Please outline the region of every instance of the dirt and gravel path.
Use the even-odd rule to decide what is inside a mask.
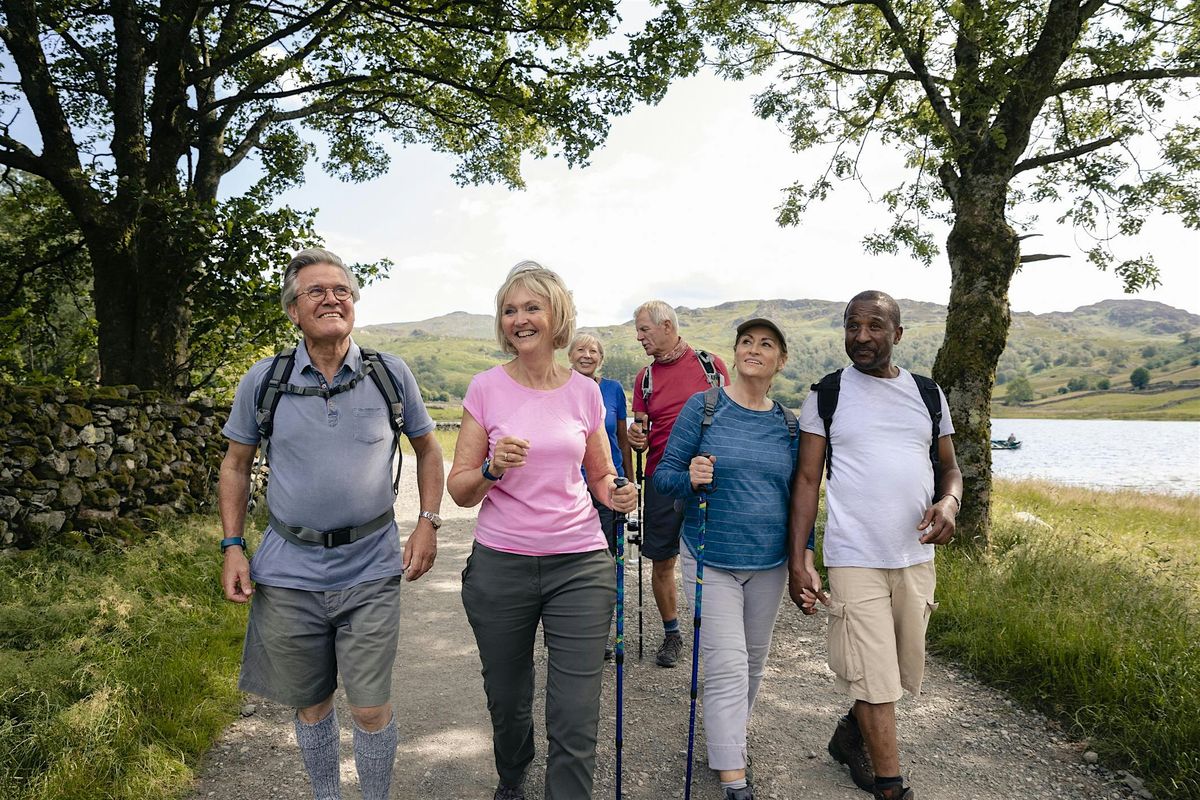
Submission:
[[[447,496],[437,564],[431,573],[403,589],[401,638],[393,692],[400,735],[392,797],[438,800],[490,800],[495,783],[488,721],[477,652],[459,599],[460,573],[470,549],[474,510],[457,509]],[[1067,798],[1085,800],[1148,797],[1136,778],[1085,763],[1083,744],[1066,740],[1044,717],[1018,709],[1002,694],[979,684],[950,665],[931,658],[922,699],[902,701],[898,714],[903,768],[922,800],[1010,800],[1014,798]],[[865,800],[842,767],[830,759],[824,746],[847,701],[836,693],[825,662],[824,615],[807,619],[787,603],[777,623],[772,651],[752,723],[750,744],[757,796],[765,800]],[[652,660],[660,636],[649,588],[649,561],[645,563],[646,660],[637,661],[636,559],[627,575],[627,659],[625,671],[624,796],[636,800],[683,797],[690,670],[657,668]],[[294,743],[290,709],[249,697],[243,713],[206,756],[190,799],[228,798],[232,800],[312,797]],[[595,798],[614,796],[615,667],[610,664],[604,692]],[[339,692],[344,797],[358,798],[347,711]],[[538,754],[525,787],[531,800],[542,797],[545,749],[540,700],[534,714],[538,727]],[[701,800],[721,800],[715,775],[698,762],[693,796]],[[412,516],[416,492],[409,483],[400,497],[401,519]],[[538,645],[539,699],[543,696],[545,652]],[[689,654],[691,647],[690,621],[681,613]],[[703,758],[702,731],[698,722],[697,755]]]

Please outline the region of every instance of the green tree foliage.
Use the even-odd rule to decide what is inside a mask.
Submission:
[[[1035,397],[1033,389],[1027,378],[1023,376],[1019,376],[1008,382],[1006,393],[1006,404],[1011,405],[1033,401]]]
[[[0,184],[0,381],[34,383],[49,381],[93,382],[98,369],[95,354],[95,326],[88,293],[88,266],[81,237],[55,193],[44,181],[21,178],[9,173]]]
[[[1138,367],[1132,371],[1130,378],[1130,382],[1134,389],[1145,389],[1149,384],[1151,376],[1149,371],[1144,367]]]
[[[798,223],[810,203],[824,199],[839,181],[866,182],[864,153],[900,152],[907,170],[903,181],[880,195],[894,219],[887,230],[866,235],[865,247],[875,253],[909,252],[928,265],[939,251],[928,221],[941,220],[951,227],[946,247],[952,276],[946,333],[933,374],[947,392],[966,486],[959,541],[987,543],[991,484],[988,412],[995,374],[1011,321],[1007,293],[1013,275],[1025,264],[1054,256],[1022,252],[1022,233],[1035,222],[1022,206],[1027,200],[1058,203],[1061,217],[1091,239],[1087,257],[1101,269],[1112,268],[1130,292],[1158,281],[1153,261],[1135,254],[1119,259],[1109,245],[1115,235],[1136,235],[1148,213],[1174,212],[1190,227],[1200,227],[1200,126],[1177,117],[1200,75],[1200,32],[1195,4],[1186,0],[1135,0],[1129,4],[1093,0],[1054,0],[1040,4],[959,0],[953,2],[870,0],[728,3],[721,0],[696,0],[691,8],[695,31],[713,44],[718,70],[732,79],[771,68],[779,79],[756,98],[756,113],[787,126],[794,149],[825,148],[832,155],[822,175],[790,187],[779,214],[781,224]],[[1135,149],[1156,146],[1158,155],[1134,160]]]
[[[259,285],[239,283],[262,263],[226,261],[246,240],[215,248],[213,236],[244,234],[252,241],[276,223],[297,235],[308,225],[304,213],[267,210],[276,193],[299,182],[320,141],[325,147],[321,166],[346,180],[367,180],[388,168],[383,136],[405,145],[418,143],[458,157],[455,177],[463,183],[494,180],[519,187],[521,155],[558,153],[579,165],[606,135],[610,116],[661,96],[675,60],[693,60],[694,50],[674,47],[682,16],[670,4],[624,52],[603,52],[594,43],[612,34],[618,17],[612,0],[569,0],[553,3],[371,3],[337,0],[266,4],[204,0],[48,0],[0,0],[0,165],[43,178],[61,198],[82,237],[92,269],[101,381],[185,391],[197,369],[189,358],[193,337],[207,338],[206,349],[238,332],[238,321],[205,319],[194,314],[196,293],[258,293]],[[238,231],[243,219],[219,201],[222,180],[250,160],[259,172],[250,192],[229,202],[256,208],[255,231]]]

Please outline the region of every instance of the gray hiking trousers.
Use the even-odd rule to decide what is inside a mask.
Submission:
[[[545,794],[547,800],[591,799],[605,646],[616,597],[614,561],[606,550],[547,556],[526,556],[497,551],[475,543],[463,575],[462,600],[477,641],[493,730],[496,767],[501,782],[511,786],[521,785],[535,752],[532,710],[534,685],[533,642],[540,620],[548,656],[546,687],[546,732],[548,743]]]

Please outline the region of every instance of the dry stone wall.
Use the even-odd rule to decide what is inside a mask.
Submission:
[[[205,401],[184,404],[165,400],[157,393],[131,387],[67,388],[0,386],[0,548],[28,548],[52,541],[85,546],[107,535],[135,541],[156,528],[162,519],[210,507],[226,440],[219,433],[228,412]]]

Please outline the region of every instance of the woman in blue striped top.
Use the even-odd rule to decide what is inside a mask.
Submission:
[[[704,717],[709,767],[717,771],[727,800],[750,800],[754,794],[746,779],[746,730],[769,650],[774,624],[787,582],[787,530],[790,484],[798,452],[798,427],[780,405],[767,396],[773,379],[787,361],[787,345],[782,331],[771,321],[759,318],[743,322],[736,331],[735,352],[736,381],[718,392],[710,424],[705,424],[704,392],[689,398],[674,426],[663,458],[654,475],[655,489],[683,500],[686,505],[682,557],[684,586],[690,602],[694,603],[697,544],[701,522],[698,499],[701,488],[716,483],[708,498],[704,546],[704,588],[700,651],[704,661]]]

